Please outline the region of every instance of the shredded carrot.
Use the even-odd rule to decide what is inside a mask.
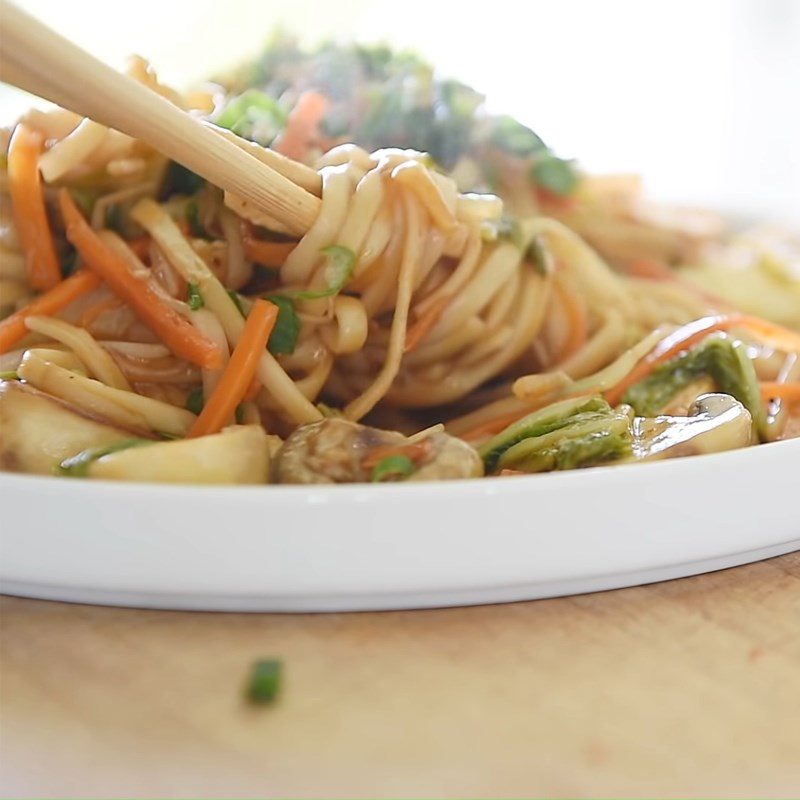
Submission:
[[[450,295],[443,295],[429,306],[415,321],[408,329],[406,333],[404,352],[409,353],[417,349],[438,322],[451,299]]]
[[[778,399],[786,400],[791,403],[800,401],[800,383],[796,382],[792,383],[763,382],[760,384],[762,396],[765,400]]]
[[[243,400],[254,378],[256,370],[278,316],[278,306],[266,300],[257,299],[249,313],[242,334],[218,383],[197,419],[188,433],[186,438],[202,436],[215,433],[225,426],[233,416],[237,407]]]
[[[383,460],[389,457],[397,455],[405,455],[416,465],[428,456],[432,444],[428,438],[423,440],[409,444],[389,445],[377,447],[368,453],[362,460],[362,466],[366,469],[372,469]]]
[[[243,246],[245,257],[249,260],[265,266],[277,267],[282,265],[288,256],[296,246],[297,242],[272,242],[259,240],[249,235],[243,235]]]
[[[123,306],[124,302],[115,295],[100,301],[88,307],[81,316],[80,323],[80,327],[84,328],[88,328],[99,316],[107,311],[115,310]]]
[[[28,305],[0,321],[0,353],[6,352],[29,333],[24,320],[33,315],[51,316],[81,297],[97,289],[101,285],[101,281],[93,272],[82,270],[61,282],[49,291],[35,298]]]
[[[320,135],[320,124],[327,110],[329,103],[326,97],[317,91],[309,90],[301,95],[288,117],[285,130],[273,147],[282,154],[295,160],[304,161],[310,147],[316,143]]]
[[[141,278],[133,274],[124,259],[105,244],[90,227],[67,190],[63,188],[59,195],[60,205],[66,228],[67,238],[76,248],[89,268],[98,274],[118,296],[126,302],[143,322],[151,328],[174,354],[201,367],[218,368],[222,366],[222,357],[216,345],[191,325],[169,302],[152,277]]]
[[[23,124],[17,124],[8,151],[8,178],[14,219],[24,255],[29,282],[32,288],[38,291],[48,291],[61,281],[60,265],[47,215],[38,164],[39,156],[43,148],[44,136]]]
[[[566,313],[568,329],[568,336],[561,354],[560,361],[564,361],[583,347],[588,338],[588,317],[585,305],[565,288],[561,282],[557,280],[554,284],[556,294]]]

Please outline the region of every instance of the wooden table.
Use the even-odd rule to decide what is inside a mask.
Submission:
[[[395,797],[632,796],[797,797],[800,793],[800,553],[706,576],[600,594],[500,606],[430,611],[292,616],[158,612],[100,608],[3,598],[1,607],[0,734],[3,796],[102,797]],[[242,700],[242,686],[251,661],[272,655],[284,659],[285,679],[282,695],[273,707],[253,708]]]

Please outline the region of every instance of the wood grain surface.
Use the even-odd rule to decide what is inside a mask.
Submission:
[[[325,615],[247,615],[123,610],[3,598],[0,608],[0,757],[3,797],[99,797],[797,797],[800,793],[800,553],[731,570],[650,586],[561,599],[464,609]],[[286,666],[283,692],[273,707],[255,708],[245,704],[241,692],[252,660],[279,656]]]

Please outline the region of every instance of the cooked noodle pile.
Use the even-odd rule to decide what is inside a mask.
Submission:
[[[0,204],[1,369],[7,382],[58,400],[63,408],[139,440],[210,436],[234,423],[284,438],[298,427],[327,420],[368,421],[410,432],[425,422],[443,422],[449,432],[479,446],[506,427],[555,401],[601,394],[615,407],[624,401],[641,413],[626,393],[671,359],[718,338],[735,349],[686,362],[692,380],[679,379],[658,410],[675,414],[705,390],[726,391],[741,402],[754,426],[758,415],[719,364],[747,346],[748,368],[766,387],[761,440],[792,436],[800,335],[745,314],[680,277],[615,271],[570,225],[570,213],[547,216],[511,190],[513,215],[496,194],[459,192],[456,182],[421,151],[396,149],[365,150],[349,143],[334,146],[296,173],[321,195],[320,215],[302,238],[294,241],[271,215],[198,179],[140,142],[63,110],[30,111],[8,134]],[[139,58],[130,73],[178,105],[220,121],[220,104],[209,93],[184,97],[162,86]],[[413,438],[390,446],[387,458],[411,460],[387,479],[409,476],[434,452]],[[5,457],[5,467],[48,472],[53,465],[40,459],[21,464]],[[552,465],[580,466],[611,458],[567,460],[551,453]],[[284,132],[284,151],[292,153],[291,140],[302,118]],[[276,436],[264,447],[274,454],[281,442]],[[582,434],[592,453],[599,439]],[[691,397],[677,397],[688,385]]]

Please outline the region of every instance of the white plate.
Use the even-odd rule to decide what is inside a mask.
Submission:
[[[512,601],[627,586],[728,567],[800,549],[800,439],[731,452],[644,465],[626,465],[528,477],[441,483],[375,486],[205,488],[97,482],[5,475],[0,478],[0,585],[5,593],[48,599],[161,608],[252,611],[326,611],[403,608]]]

